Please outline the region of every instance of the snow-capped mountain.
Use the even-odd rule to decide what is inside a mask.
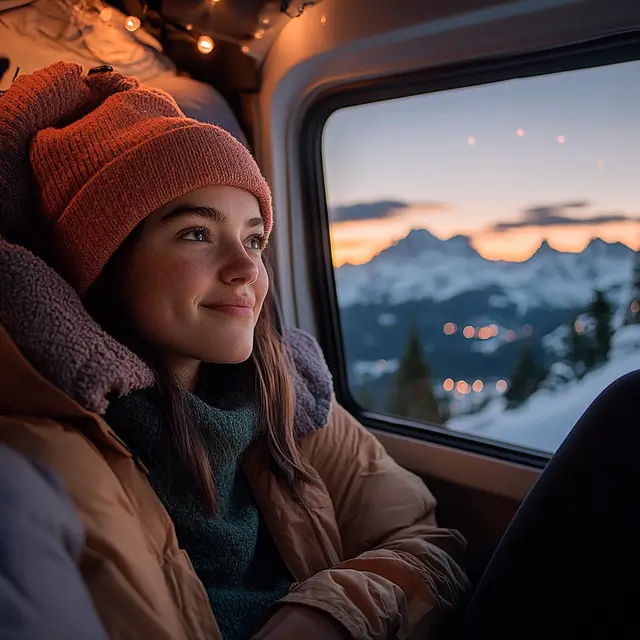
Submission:
[[[357,304],[385,304],[390,306],[417,300],[445,301],[461,294],[491,289],[489,306],[496,308],[516,306],[522,316],[529,309],[540,307],[568,308],[584,306],[592,299],[594,288],[601,288],[613,303],[622,303],[628,294],[634,251],[622,243],[609,243],[596,238],[580,253],[566,253],[555,250],[545,241],[526,262],[491,261],[484,258],[472,247],[468,237],[460,235],[442,241],[425,229],[411,231],[406,237],[381,252],[366,264],[342,266],[335,271],[339,305],[344,308]]]

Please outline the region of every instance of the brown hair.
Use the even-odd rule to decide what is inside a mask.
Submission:
[[[112,257],[85,297],[85,307],[101,326],[145,361],[154,372],[162,404],[163,415],[178,456],[187,468],[192,487],[200,496],[210,513],[215,513],[217,508],[217,493],[213,473],[203,437],[186,406],[182,387],[174,374],[155,356],[153,347],[142,340],[129,319],[128,313],[120,294],[141,230],[141,223],[128,237]],[[271,470],[298,499],[301,483],[314,481],[300,453],[294,429],[295,394],[291,376],[291,359],[275,324],[275,302],[269,290],[255,329],[253,351],[247,366],[247,384],[253,385],[258,411],[258,426],[256,437],[266,443],[269,454]]]

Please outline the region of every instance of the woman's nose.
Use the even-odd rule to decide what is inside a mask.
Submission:
[[[257,265],[250,255],[248,255],[245,248],[242,246],[230,248],[227,252],[220,276],[223,281],[228,284],[240,285],[245,284],[252,284],[258,278],[259,270]]]

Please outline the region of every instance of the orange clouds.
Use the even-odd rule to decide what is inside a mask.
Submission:
[[[492,260],[523,261],[530,257],[537,249],[543,240],[547,240],[551,246],[560,251],[581,252],[593,237],[598,237],[608,242],[621,242],[635,249],[640,249],[640,225],[635,221],[615,222],[598,225],[585,225],[530,227],[499,232],[480,230],[453,230],[451,223],[455,220],[449,220],[445,227],[414,208],[400,216],[376,220],[340,222],[331,225],[333,264],[337,267],[348,262],[354,264],[365,263],[385,248],[405,237],[412,228],[426,228],[444,240],[459,232],[471,236],[473,246],[483,257]]]

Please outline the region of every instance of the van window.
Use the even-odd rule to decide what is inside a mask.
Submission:
[[[322,153],[332,255],[349,392],[363,409],[552,453],[598,393],[621,375],[640,367],[640,72],[639,60],[593,68],[518,79],[338,109],[328,119],[323,130]]]

